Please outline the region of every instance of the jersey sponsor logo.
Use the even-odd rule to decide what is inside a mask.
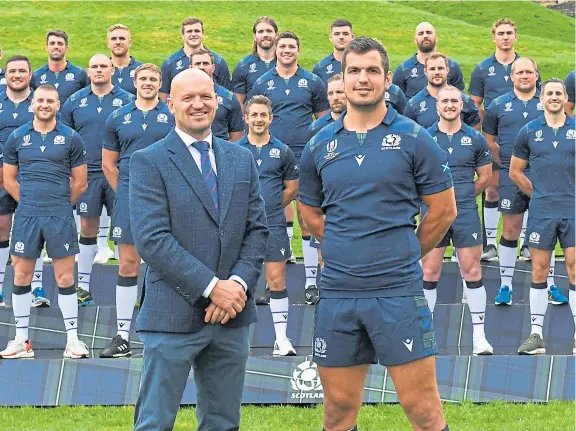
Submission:
[[[365,155],[356,155],[355,157],[356,163],[357,161],[358,166],[361,166],[363,162],[364,158],[365,160]]]
[[[86,98],[82,98],[79,105],[80,109],[81,108],[89,106],[87,104],[88,99]]]
[[[253,73],[257,72],[257,65],[256,63],[252,63],[251,65],[250,63],[249,69],[249,73]]]
[[[472,138],[468,136],[463,136],[461,139],[461,145],[472,145]]]
[[[312,361],[308,359],[297,365],[293,372],[291,380],[291,387],[294,392],[290,396],[294,399],[324,399],[323,389],[316,364]]]
[[[452,147],[449,147],[448,149],[447,147],[449,154],[453,154],[452,153],[454,149]]]
[[[134,69],[129,72],[129,76],[130,78],[134,78],[135,74],[135,69]]]
[[[285,255],[285,249],[283,248],[281,248],[280,251],[283,256]]]
[[[403,343],[410,353],[411,351],[412,353],[413,345],[413,339],[405,339],[407,340],[403,340]]]
[[[539,244],[540,240],[540,234],[539,234],[536,232],[532,232],[529,236],[529,241],[530,243]]]
[[[119,227],[117,226],[113,228],[112,235],[113,237],[120,238],[122,235],[122,229]]]
[[[334,151],[337,149],[337,139],[335,139],[327,144],[326,147],[328,154],[324,157],[326,160],[330,160],[334,158],[339,154]]]
[[[510,209],[511,207],[511,201],[508,199],[502,199],[501,204],[502,205],[500,205],[502,209]]]
[[[395,134],[388,134],[384,138],[383,137],[381,150],[385,150],[398,149],[401,141],[401,137],[399,135]]]
[[[46,84],[47,82],[47,76],[46,74],[42,74],[40,78],[40,84]]]
[[[535,132],[535,139],[533,139],[537,142],[542,142],[543,140],[542,135],[543,137],[543,131],[541,130],[539,130]]]
[[[127,113],[129,114],[124,115],[124,120],[122,124],[127,125],[127,124],[131,124],[131,113]]]
[[[23,253],[25,248],[25,246],[23,242],[19,241],[14,245],[14,251],[18,253]]]
[[[31,144],[30,139],[31,141],[31,137],[30,135],[26,135],[23,137],[23,141],[22,145],[23,147],[30,146]]]
[[[180,61],[177,61],[176,66],[176,70],[180,70],[183,69],[183,64],[182,60],[178,60]]]
[[[331,74],[335,71],[333,71],[333,66],[332,64],[328,64],[326,68],[326,72],[327,74]]]
[[[576,130],[574,129],[568,129],[566,135],[566,139],[576,139]]]
[[[319,357],[322,358],[326,358],[326,354],[327,346],[326,341],[322,338],[321,337],[317,337],[314,342],[314,354]]]
[[[537,110],[542,111],[544,111],[544,107],[542,103],[540,102],[538,102],[537,105]]]
[[[555,149],[559,143],[558,141],[554,141],[552,142],[554,147]]]
[[[47,146],[41,145],[40,148],[42,153],[45,151],[46,147]]]
[[[508,81],[510,77],[508,76],[510,75],[505,75],[504,78],[505,81]]]
[[[280,149],[276,148],[272,148],[271,150],[270,148],[269,154],[270,158],[280,158]]]
[[[495,71],[495,67],[494,66],[490,66],[488,70],[488,72],[487,76],[494,76],[496,75]]]
[[[478,234],[475,232],[473,233],[472,234],[473,238],[476,240],[478,238]]]
[[[74,73],[67,73],[65,76],[65,81],[70,82],[74,81],[75,80],[75,76]]]
[[[505,112],[512,112],[513,110],[512,106],[512,102],[507,102],[505,105]]]
[[[13,119],[16,119],[18,117],[18,113],[14,112],[16,113],[11,114],[13,115]]]
[[[84,213],[88,211],[88,206],[86,202],[81,202],[79,205],[79,211],[82,213]]]
[[[410,77],[411,77],[415,78],[419,76],[418,73],[418,69],[415,67],[411,69],[411,73]]]
[[[270,80],[267,82],[268,88],[267,86],[267,91],[270,91],[275,89],[277,87],[274,87],[274,80]]]
[[[262,162],[262,161],[263,160],[260,159],[256,160],[256,161],[259,167],[260,165],[261,167]]]
[[[142,127],[144,131],[146,130],[147,126],[147,124],[145,123],[141,125],[143,126]]]
[[[65,245],[64,243],[64,247],[68,252],[69,248],[69,243],[66,243]]]
[[[97,110],[98,113],[101,113],[102,111],[102,107],[98,107]]]
[[[427,111],[426,102],[427,101],[421,101],[419,105],[420,109],[420,113]]]
[[[308,83],[307,79],[300,79],[298,82],[298,87],[301,88],[306,88],[308,87]]]
[[[166,114],[162,113],[159,113],[157,117],[157,122],[160,123],[167,123],[168,121],[168,116]]]
[[[65,144],[65,137],[62,135],[56,135],[54,139],[54,145],[61,145]]]
[[[113,98],[112,106],[115,107],[121,107],[123,105],[123,101],[119,98],[115,98],[114,100]]]
[[[524,118],[527,118],[528,114],[528,112],[523,112],[522,114]]]

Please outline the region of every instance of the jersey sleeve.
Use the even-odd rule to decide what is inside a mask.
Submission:
[[[409,101],[405,106],[403,113],[404,116],[411,119],[415,121],[416,119],[416,115],[413,110],[411,105]]]
[[[472,72],[471,77],[469,84],[468,93],[471,95],[479,97],[484,98],[484,81],[482,75],[482,71],[479,64],[475,66]]]
[[[30,86],[32,90],[36,90],[38,86],[37,81],[37,74],[35,71],[32,75],[31,81],[30,82]]]
[[[74,133],[71,142],[69,158],[70,156],[70,164],[71,168],[73,168],[86,164],[85,155],[85,148],[82,139],[78,133]]]
[[[328,110],[330,109],[330,107],[327,96],[327,90],[326,86],[320,77],[316,76],[317,77],[313,80],[312,97],[313,112],[316,113]]]
[[[408,103],[408,100],[404,92],[400,89],[399,90],[396,94],[395,98],[395,102],[397,109],[396,109],[399,113],[403,113]]]
[[[246,99],[248,100],[254,96],[257,95],[266,95],[264,91],[263,92],[262,82],[263,84],[262,76],[255,81],[255,82],[249,94]]]
[[[439,147],[437,143],[425,129],[421,128],[417,137],[417,144],[413,156],[413,171],[416,187],[420,196],[434,194],[448,189],[453,186],[451,172],[448,163],[446,153]]]
[[[171,65],[168,61],[168,59],[166,59],[163,63],[161,67],[161,71],[162,83],[161,87],[159,91],[166,94],[169,94],[170,92],[172,78],[172,74]]]
[[[247,79],[242,66],[241,60],[235,67],[233,71],[232,76],[231,86],[234,93],[245,94],[247,93]]]
[[[463,110],[463,119],[464,123],[472,127],[473,127],[481,122],[481,118],[478,109],[474,103],[471,98],[467,98],[465,102],[465,110]]]
[[[395,70],[393,75],[392,82],[396,85],[401,89],[403,93],[406,93],[406,84],[403,75],[403,69],[401,65],[399,65]]]
[[[321,207],[324,200],[322,182],[318,172],[316,166],[309,142],[304,149],[300,160],[299,169],[299,187],[298,196],[300,201],[305,204],[314,207]]]
[[[576,75],[574,71],[567,76],[565,80],[565,84],[567,92],[568,97],[568,101],[572,103],[575,103],[576,95]]]
[[[530,153],[529,142],[529,137],[528,130],[526,126],[521,128],[516,137],[514,146],[513,151],[513,156],[525,160],[529,160]]]
[[[487,142],[485,138],[479,132],[474,139],[474,142],[476,154],[476,163],[475,167],[478,168],[492,163],[492,156]]]
[[[312,71],[315,75],[320,76],[320,71],[321,67],[320,66],[320,62],[317,62],[314,66]]]
[[[465,83],[463,74],[461,69],[458,63],[454,62],[453,61],[449,73],[448,80],[449,84],[457,88],[461,91],[464,91],[465,87]]]
[[[232,94],[231,107],[229,130],[230,132],[243,131],[245,128],[245,124],[244,122],[242,109],[240,103],[237,98],[236,95]]]
[[[2,158],[4,163],[11,165],[18,165],[18,159],[17,146],[16,139],[13,132],[9,136],[3,148],[3,156]]]
[[[75,127],[73,115],[73,98],[68,98],[68,99],[64,104],[60,110],[61,117],[61,121],[66,125],[70,127],[75,130]]]
[[[498,127],[498,120],[496,100],[493,100],[485,111],[484,118],[482,124],[482,131],[490,135],[495,136],[497,135]]]
[[[222,57],[220,62],[216,65],[217,73],[216,71],[217,78],[216,82],[220,85],[229,90],[231,89],[231,80],[230,75],[229,68],[224,58]]]
[[[107,150],[118,152],[121,150],[116,128],[116,116],[114,112],[108,116],[105,126],[103,136],[103,148]]]
[[[90,80],[86,70],[82,69],[81,68],[80,75],[80,82],[82,86],[82,88],[87,87],[89,84],[90,86]]]
[[[4,154],[3,156],[4,152],[3,147],[0,143],[0,168],[4,167],[3,166],[3,162]]]
[[[283,181],[292,180],[298,179],[299,175],[299,168],[295,163],[295,159],[294,155],[292,151],[289,147],[286,147],[286,151],[284,155],[283,166],[283,173],[282,177]]]

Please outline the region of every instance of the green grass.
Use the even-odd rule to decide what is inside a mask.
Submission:
[[[498,402],[493,402],[488,404],[478,405],[470,403],[458,404],[445,404],[445,413],[451,429],[461,431],[574,431],[574,404],[569,402],[551,402],[547,404],[517,404]],[[27,408],[0,408],[0,422],[4,431],[124,431],[132,428],[134,407],[61,407],[40,409]],[[319,431],[322,427],[322,406],[309,408],[289,406],[273,406],[267,407],[245,406],[242,410],[241,430],[246,431]],[[363,406],[358,422],[360,431],[402,431],[411,429],[399,405]],[[180,431],[196,429],[195,409],[191,408],[183,408],[179,412],[174,430]]]

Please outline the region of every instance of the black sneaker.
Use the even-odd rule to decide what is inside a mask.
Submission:
[[[90,292],[87,291],[79,287],[77,287],[76,292],[77,290],[77,294],[78,306],[81,307],[90,306],[94,305],[94,300],[90,293]]]
[[[305,290],[306,304],[310,305],[314,305],[315,304],[319,301],[320,297],[319,296],[319,291],[316,285],[311,285],[305,288]]]
[[[131,357],[131,350],[129,342],[125,340],[119,335],[115,336],[111,342],[100,354],[100,358],[110,358]]]
[[[270,290],[268,286],[267,286],[265,290],[264,296],[261,297],[256,299],[256,305],[269,305],[270,301]]]

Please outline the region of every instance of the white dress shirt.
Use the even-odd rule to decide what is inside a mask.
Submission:
[[[184,143],[187,147],[195,162],[200,172],[202,172],[201,165],[201,156],[200,151],[195,148],[193,144],[198,141],[197,139],[180,130],[176,125],[175,130]],[[212,144],[213,136],[211,132],[203,141],[208,143],[209,147],[209,157],[211,165],[216,176],[217,174],[217,168]],[[202,294],[203,297],[208,298],[215,286],[220,279],[214,276],[213,278]],[[232,275],[229,279],[238,282],[243,287],[245,292],[247,291],[247,284],[242,278],[236,275]]]

